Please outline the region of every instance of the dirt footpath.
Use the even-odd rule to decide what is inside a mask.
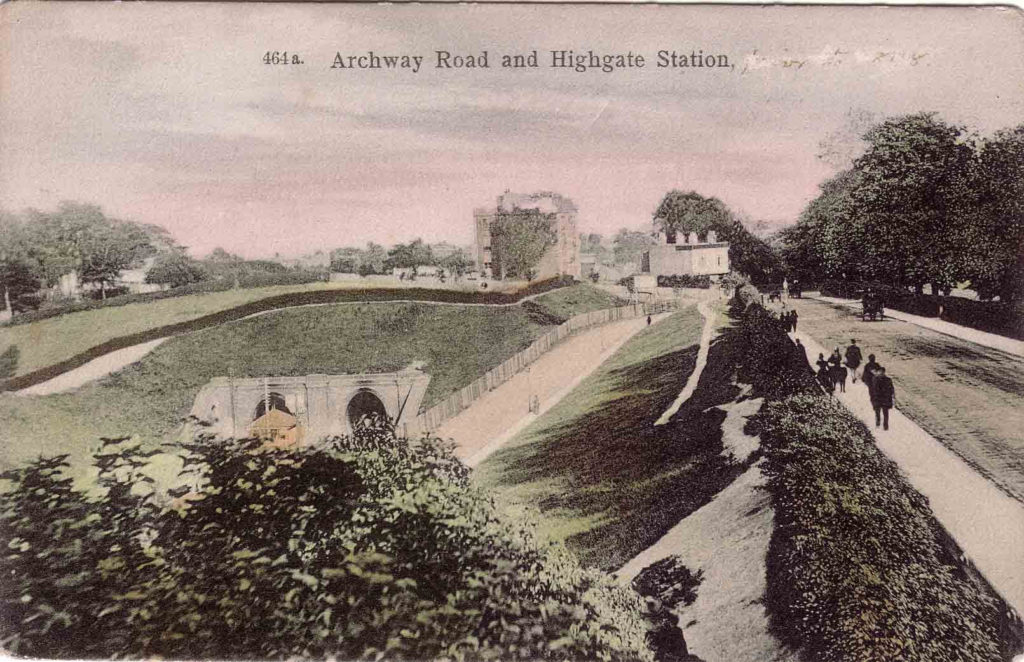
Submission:
[[[471,466],[475,466],[557,402],[597,368],[631,337],[648,326],[643,317],[599,326],[572,337],[542,356],[527,369],[485,395],[467,409],[445,423],[433,434],[444,439],[453,439],[457,445],[456,454]],[[531,398],[535,398],[539,408],[530,413]],[[668,314],[654,316],[652,323],[659,321]]]

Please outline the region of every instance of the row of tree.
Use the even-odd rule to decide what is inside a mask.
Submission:
[[[1004,301],[1018,301],[1024,293],[1024,124],[984,138],[964,126],[947,123],[931,112],[891,118],[873,126],[863,136],[866,149],[843,170],[821,185],[821,193],[805,208],[796,225],[781,232],[782,253],[789,270],[799,278],[815,281],[832,278],[883,282],[922,291],[926,283],[939,292],[968,281],[984,300],[998,296]]]
[[[365,248],[351,247],[340,248],[331,252],[330,271],[345,273],[357,273],[361,276],[390,273],[395,269],[409,269],[425,266],[436,266],[446,270],[456,277],[460,277],[472,268],[474,262],[463,249],[446,246],[447,250],[435,252],[434,248],[418,237],[410,242],[397,244],[389,250],[378,244],[369,241]]]
[[[31,209],[20,215],[0,212],[0,289],[16,311],[39,304],[34,300],[41,288],[56,285],[65,274],[75,273],[81,283],[94,285],[104,298],[109,288],[124,270],[139,266],[147,258],[176,247],[166,230],[158,226],[127,221],[106,216],[98,206],[64,202],[55,211],[45,212]]]

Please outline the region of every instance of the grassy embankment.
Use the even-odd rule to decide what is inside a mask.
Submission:
[[[900,410],[1015,498],[1024,500],[1024,411],[1020,405],[1024,392],[1024,359],[892,319],[881,322],[863,322],[853,309],[815,301],[792,300],[800,315],[799,327],[827,347],[846,346],[855,337],[866,355],[874,352],[894,381]]]
[[[396,279],[385,281],[368,279],[327,283],[316,283],[247,288],[169,298],[153,301],[74,312],[26,324],[0,327],[0,355],[13,345],[18,351],[17,364],[12,376],[22,375],[67,359],[113,338],[137,333],[172,324],[190,321],[200,317],[273,296],[305,292],[382,287],[392,288],[439,287],[435,281],[400,282]],[[516,290],[525,283],[514,283]],[[445,289],[465,289],[452,286]]]
[[[700,314],[691,307],[638,334],[569,395],[483,463],[474,472],[475,483],[495,493],[508,509],[538,508],[542,532],[552,539],[564,541],[587,566],[614,570],[654,542],[681,519],[698,508],[733,480],[743,468],[722,454],[722,411],[711,407],[731,401],[738,391],[731,383],[731,366],[720,358],[720,344],[714,343],[697,391],[668,424],[654,428],[653,423],[678,395],[694,368],[702,322]]]
[[[72,462],[84,460],[99,438],[138,434],[150,443],[162,440],[177,429],[202,385],[214,376],[229,375],[244,377],[393,371],[422,360],[432,378],[425,400],[426,406],[460,388],[520,350],[549,328],[536,323],[522,307],[436,306],[425,304],[378,303],[296,308],[235,322],[168,340],[143,359],[117,373],[67,393],[44,396],[21,396],[0,392],[0,466],[7,467],[33,456],[70,453]],[[534,301],[571,314],[614,306],[618,300],[590,286],[582,285],[545,294]]]

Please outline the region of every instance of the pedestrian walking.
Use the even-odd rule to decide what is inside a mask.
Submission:
[[[790,320],[793,332],[795,333],[797,331],[797,327],[798,315],[795,309],[790,312]]]
[[[830,369],[830,375],[833,382],[836,386],[838,386],[841,393],[846,393],[846,387],[847,369],[841,365],[832,365]]]
[[[885,367],[879,366],[874,372],[871,391],[871,402],[875,412],[876,427],[882,426],[884,430],[889,430],[889,410],[894,407],[895,395],[893,382],[886,374]]]
[[[864,366],[862,373],[862,380],[868,388],[869,396],[873,387],[873,382],[874,372],[881,366],[876,362],[876,358],[874,354],[869,354],[868,361]]]
[[[839,346],[836,346],[833,351],[829,358],[829,363],[837,367],[842,364],[842,355]]]
[[[860,347],[856,343],[856,339],[851,339],[850,344],[845,351],[846,365],[849,368],[853,383],[857,383],[857,370],[862,360],[862,355]]]
[[[646,321],[648,326],[650,326],[652,321],[652,319],[650,315],[648,315]]]
[[[817,358],[816,364],[818,368],[818,375],[823,371],[827,371],[828,367],[828,361],[824,357],[823,353],[819,353],[818,360]]]
[[[827,362],[818,370],[817,378],[822,387],[829,396],[833,396],[835,385]]]

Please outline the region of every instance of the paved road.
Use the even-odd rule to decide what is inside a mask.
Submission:
[[[982,346],[1024,357],[1024,341],[1014,339],[933,318],[915,315],[896,310],[887,309],[884,314],[888,317],[909,323],[941,333],[965,340]],[[862,306],[859,301],[823,296],[812,293],[804,295],[808,298],[845,306],[852,309],[861,310]]]
[[[499,448],[527,425],[553,406],[624,344],[627,340],[647,326],[645,317],[616,322],[591,329],[565,341],[539,358],[529,368],[488,393],[467,409],[448,421],[435,432],[436,436],[446,439],[453,439],[457,445],[456,454],[473,467]],[[530,414],[529,405],[531,396],[538,396],[539,412]],[[668,314],[654,316],[653,323],[664,319]]]
[[[863,321],[849,307],[816,300],[794,300],[789,302],[800,314],[799,330],[807,332],[827,348],[844,347],[855,337],[865,356],[873,352],[895,382],[902,412],[1014,498],[1024,502],[1024,409],[1024,358],[913,324],[890,318],[880,322]]]
[[[1019,614],[1024,614],[1024,527],[1024,504],[1010,497],[897,409],[890,413],[890,428],[887,432],[874,426],[874,415],[865,385],[860,381],[847,384],[847,392],[836,397],[874,431],[878,447],[899,465],[913,487],[927,497],[936,516],[984,576]],[[805,346],[812,359],[819,353],[830,354],[816,339],[802,331],[795,334]]]

